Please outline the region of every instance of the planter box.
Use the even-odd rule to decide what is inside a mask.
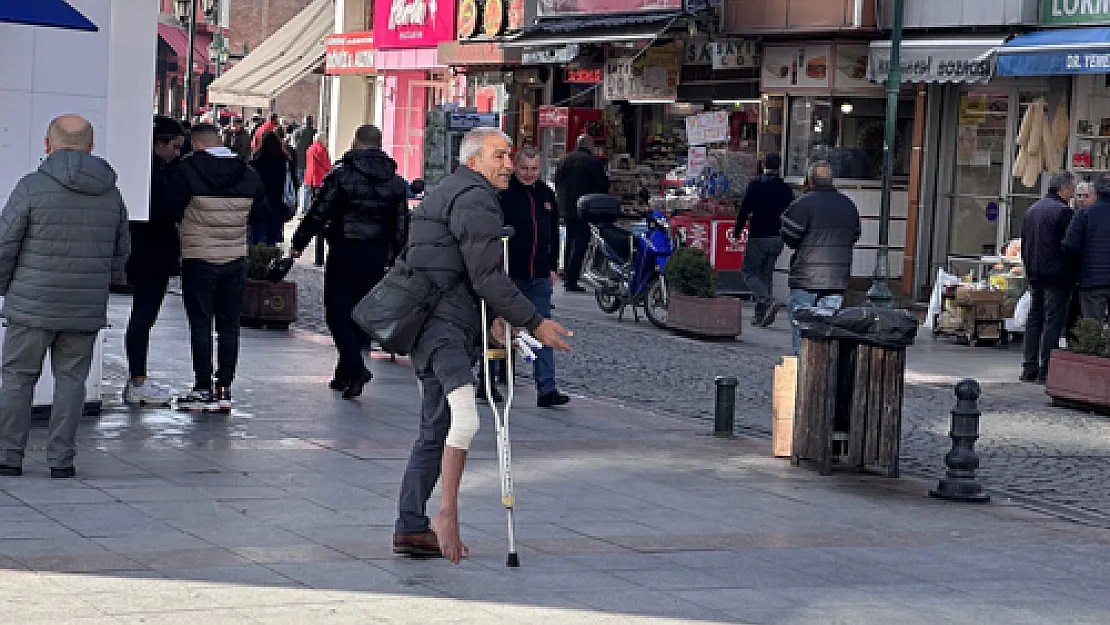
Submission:
[[[297,319],[297,302],[296,283],[286,281],[275,283],[263,280],[248,279],[244,289],[241,319],[243,325],[286,328]]]
[[[1058,401],[1084,404],[1089,406],[1110,409],[1110,358],[1103,358],[1057,349],[1052,354],[1046,386],[1046,393]]]
[[[709,298],[700,298],[671,293],[668,300],[667,325],[673,329],[705,337],[720,338],[733,338],[740,335],[742,326],[741,319],[741,303],[739,299],[729,297]]]

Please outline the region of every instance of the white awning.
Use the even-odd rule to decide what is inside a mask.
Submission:
[[[325,37],[334,31],[335,15],[335,0],[314,0],[311,4],[287,22],[226,73],[211,83],[208,89],[209,101],[218,104],[263,108],[269,108],[272,99],[310,72],[323,61],[325,53]]]
[[[994,37],[967,38],[948,37],[939,39],[902,40],[900,51],[901,83],[984,83],[990,81],[994,73],[994,62],[991,56],[993,50],[1004,42],[1004,38]],[[885,82],[890,67],[891,41],[871,41],[867,77],[873,82]]]

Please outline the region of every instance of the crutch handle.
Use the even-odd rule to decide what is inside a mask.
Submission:
[[[510,226],[502,226],[502,238],[511,238],[515,233],[514,227]]]

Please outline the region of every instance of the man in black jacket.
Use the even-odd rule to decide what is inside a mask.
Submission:
[[[795,356],[800,352],[799,329],[794,318],[795,311],[802,307],[815,307],[835,310],[841,307],[851,273],[853,249],[862,232],[858,211],[854,203],[835,188],[831,164],[819,160],[810,166],[808,181],[809,191],[789,207],[782,217],[781,233],[786,245],[795,251],[791,259],[789,282],[790,291],[788,307]]]
[[[570,350],[563,337],[570,334],[559,324],[542,317],[502,270],[502,211],[497,192],[508,187],[512,170],[510,139],[497,128],[476,128],[463,137],[459,151],[460,168],[440,182],[413,213],[405,263],[427,275],[443,293],[410,355],[422,394],[420,435],[414,445],[403,478],[393,544],[394,553],[418,557],[443,556],[456,563],[468,554],[459,534],[458,492],[470,442],[479,427],[472,368],[481,355],[480,299],[485,301],[491,314],[513,325],[529,330],[541,343],[562,350]],[[426,505],[438,480],[441,487],[441,505],[434,519],[427,518]]]
[[[362,351],[369,338],[352,320],[351,313],[355,306],[384,276],[385,268],[404,247],[407,210],[407,185],[398,174],[396,162],[382,151],[382,132],[374,125],[363,125],[357,129],[350,149],[326,177],[307,214],[294,233],[291,254],[298,257],[316,234],[324,232],[329,249],[325,273],[324,295],[326,320],[338,353],[338,361],[330,388],[342,391],[344,399],[358,397],[372,377],[363,360]]]
[[[541,166],[539,153],[533,147],[524,147],[517,153],[514,173],[506,190],[500,193],[505,225],[513,227],[514,233],[509,242],[509,274],[517,287],[532,303],[543,318],[551,318],[551,297],[560,245],[555,193],[539,179]],[[547,346],[537,351],[534,366],[534,375],[537,391],[537,406],[544,409],[569,403],[569,397],[557,391],[553,350]]]
[[[1101,174],[1096,181],[1094,186],[1099,199],[1088,208],[1080,210],[1072,218],[1063,242],[1063,250],[1077,258],[1079,270],[1079,288],[1082,317],[1098,320],[1103,323],[1107,322],[1108,305],[1110,301],[1110,174]]]
[[[598,193],[609,193],[609,182],[604,163],[593,153],[594,141],[589,135],[578,136],[575,150],[562,159],[555,174],[555,182],[559,208],[566,225],[566,260],[564,268],[564,287],[567,292],[585,292],[584,288],[578,284],[581,275],[583,260],[591,237],[589,224],[580,218],[577,211],[578,200],[584,195]]]
[[[1051,351],[1057,347],[1067,316],[1067,309],[1074,281],[1072,265],[1063,248],[1063,241],[1074,213],[1069,205],[1075,191],[1075,177],[1072,173],[1064,171],[1053,175],[1049,182],[1047,195],[1029,208],[1024,217],[1022,228],[1022,258],[1031,297],[1023,343],[1022,381],[1043,383],[1047,378]]]
[[[767,327],[773,323],[780,305],[773,300],[773,277],[775,265],[784,245],[780,232],[782,215],[794,200],[793,191],[780,176],[781,160],[779,154],[767,154],[764,165],[764,174],[750,181],[741,204],[732,236],[739,241],[746,223],[748,227],[747,243],[744,252],[742,272],[748,287],[752,292],[755,306],[751,324],[758,327]]]

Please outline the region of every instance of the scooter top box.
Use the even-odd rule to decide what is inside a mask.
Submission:
[[[587,194],[580,198],[577,205],[579,217],[591,224],[610,224],[616,222],[621,216],[621,205],[619,199],[611,195],[605,194]]]

